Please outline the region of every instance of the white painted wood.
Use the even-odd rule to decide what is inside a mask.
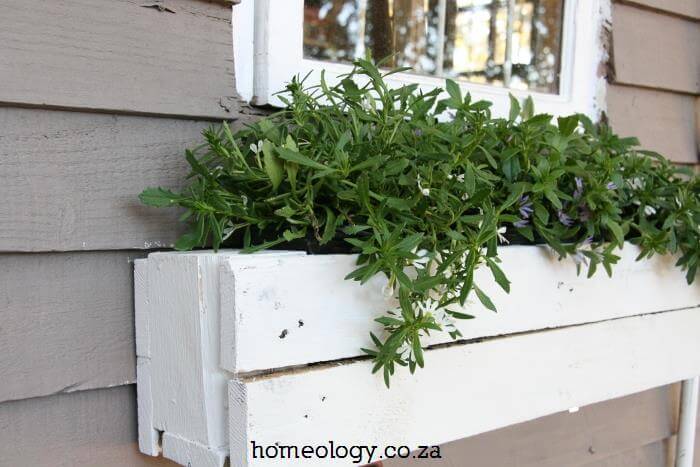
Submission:
[[[233,45],[235,80],[236,89],[241,98],[246,101],[251,101],[253,96],[254,82],[254,76],[252,63],[254,59],[254,9],[253,1],[246,1],[232,8],[232,23]]]
[[[212,364],[209,360],[212,349],[209,337],[207,321],[217,309],[210,309],[207,295],[209,282],[203,271],[205,258],[195,255],[151,254],[148,261],[150,311],[153,325],[151,334],[152,386],[154,393],[154,424],[157,429],[180,436],[187,440],[209,446],[220,447],[225,444],[225,424],[211,409],[210,398],[215,396],[213,386],[218,373],[209,373]]]
[[[222,449],[215,449],[205,445],[197,443],[181,438],[170,433],[165,433],[163,437],[163,456],[184,466],[193,467],[220,467],[224,465],[229,451]]]
[[[146,454],[158,454],[157,437],[163,431],[163,456],[192,466],[216,464],[234,445],[234,466],[243,446],[251,439],[248,425],[229,425],[228,403],[236,402],[233,418],[243,420],[260,409],[252,406],[248,383],[259,384],[252,374],[271,373],[272,386],[286,387],[289,374],[284,368],[360,356],[359,347],[370,346],[368,331],[381,331],[373,319],[395,304],[387,301],[381,292],[386,279],[376,277],[365,285],[343,279],[355,266],[355,255],[307,255],[302,252],[269,251],[254,255],[243,255],[236,251],[184,253],[158,252],[136,263],[135,280],[138,369],[139,422],[141,448]],[[501,247],[502,267],[513,283],[510,296],[499,290],[488,270],[480,270],[475,278],[479,286],[492,296],[500,311],[497,315],[471,302],[464,309],[478,318],[460,324],[465,339],[488,339],[484,343],[512,341],[493,337],[522,333],[538,342],[538,336],[549,336],[548,328],[589,329],[587,343],[611,341],[610,351],[626,345],[633,359],[645,359],[635,354],[635,329],[613,327],[622,334],[605,331],[612,319],[700,306],[700,289],[686,285],[682,272],[673,266],[673,258],[658,257],[648,261],[634,262],[639,249],[627,244],[612,279],[602,274],[590,279],[577,275],[573,261],[558,261],[546,248],[529,246]],[[343,373],[332,378],[337,382],[355,381],[381,391],[381,382],[369,374],[367,361],[344,366],[363,369],[350,377]],[[444,349],[428,351],[428,376],[436,377],[455,361],[450,357],[442,364]],[[237,377],[246,384],[232,400],[227,388],[227,382]],[[525,354],[507,347],[513,359],[523,366],[522,356],[531,351],[523,347]],[[425,343],[431,345],[450,341],[447,335],[435,335]],[[468,356],[480,347],[461,344]],[[595,322],[605,327],[570,326]],[[273,401],[270,412],[284,409]],[[321,371],[324,375],[334,366],[326,364]],[[616,381],[608,381],[611,388],[619,387]],[[485,352],[483,362],[492,363]],[[653,371],[649,377],[663,377]],[[557,345],[543,344],[558,351]]]
[[[134,294],[135,316],[135,335],[137,362],[136,367],[137,383],[138,437],[139,448],[142,453],[154,456],[160,455],[159,432],[154,428],[153,413],[153,397],[151,381],[151,366],[149,312],[147,260],[137,258],[134,262]]]
[[[151,359],[143,357],[137,357],[136,367],[137,381],[137,406],[138,428],[138,438],[139,450],[143,453],[152,456],[159,456],[161,452],[159,441],[159,432],[154,428],[153,415],[153,393],[151,381]]]
[[[219,304],[219,272],[220,262],[231,256],[239,255],[237,251],[223,251],[216,254],[209,252],[184,253],[153,253],[145,260],[137,262],[135,266],[135,306],[137,330],[139,421],[139,441],[143,452],[155,456],[158,431],[163,432],[163,456],[179,462],[188,458],[193,467],[200,465],[221,465],[228,452],[227,405],[226,381],[232,376],[219,366],[220,309]],[[270,254],[281,257],[304,253],[298,252],[263,252],[257,255],[263,257]]]
[[[328,445],[330,438],[338,445],[416,446],[439,444],[561,411],[621,396],[687,378],[700,372],[700,340],[696,337],[700,324],[700,308],[621,319],[499,338],[426,351],[426,368],[413,375],[402,371],[394,377],[391,391],[384,388],[380,375],[369,377],[370,361],[324,365],[308,369],[233,380],[229,384],[231,464],[248,467],[275,465],[347,465],[349,460],[310,459],[292,461],[251,458],[251,440],[258,445]]]
[[[605,110],[605,79],[597,73],[600,65],[608,57],[603,42],[603,29],[610,20],[610,0],[566,0],[562,52],[561,91],[559,95],[530,92],[471,83],[460,83],[464,93],[470,92],[474,98],[492,100],[494,115],[502,117],[509,115],[509,92],[521,99],[531,95],[539,112],[565,116],[578,111],[596,118]],[[284,105],[274,94],[283,89],[294,73],[303,76],[311,72],[306,84],[319,84],[322,70],[326,72],[326,79],[331,82],[351,69],[350,65],[305,59],[303,55],[303,0],[245,0],[254,4],[255,26],[251,32],[247,27],[234,30],[234,42],[247,45],[252,41],[255,52],[252,61],[240,63],[236,68],[253,69],[255,87],[252,101],[258,104]],[[388,77],[387,82],[392,86],[417,83],[424,92],[444,84],[443,78],[402,73]],[[250,59],[250,53],[238,52],[241,60]],[[243,95],[248,91],[247,87],[238,91]],[[285,34],[273,33],[285,30]]]
[[[147,259],[137,259],[133,261],[134,265],[134,300],[135,316],[134,320],[135,330],[135,339],[136,355],[138,356],[150,358],[150,337],[149,314]]]
[[[348,255],[298,256],[276,257],[272,255],[264,258],[239,255],[224,260],[221,275],[222,304],[221,349],[221,366],[232,372],[249,372],[359,356],[361,347],[373,347],[368,332],[382,333],[381,326],[372,320],[397,305],[384,299],[382,288],[386,281],[378,276],[364,285],[343,278],[355,268],[355,257]],[[512,282],[510,294],[505,293],[494,281],[489,270],[483,267],[477,271],[476,282],[493,300],[500,312],[494,313],[486,309],[474,297],[461,311],[477,316],[475,320],[457,321],[465,340],[557,327],[700,305],[700,285],[686,285],[683,272],[674,266],[674,258],[658,256],[641,262],[634,261],[640,249],[626,244],[611,279],[602,271],[590,279],[577,274],[574,260],[561,261],[545,247],[523,246],[501,247],[502,268]],[[437,344],[452,341],[445,333],[434,333],[425,344]]]
[[[698,400],[700,389],[700,377],[696,376],[693,378],[683,381],[682,388],[682,392],[679,427],[678,431],[675,467],[693,467],[694,455],[694,450],[696,438],[698,405]]]

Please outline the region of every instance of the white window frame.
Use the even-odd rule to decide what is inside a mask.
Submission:
[[[308,84],[319,83],[321,70],[325,70],[326,80],[332,84],[338,76],[348,72],[352,65],[303,58],[303,0],[245,0],[233,8],[234,60],[237,90],[242,98],[256,105],[284,106],[275,93],[283,89],[293,75],[310,73]],[[560,94],[549,94],[459,81],[464,94],[469,91],[473,98],[491,101],[494,116],[507,116],[509,108],[509,93],[520,99],[532,96],[537,113],[547,113],[557,116],[580,112],[597,120],[605,109],[605,79],[600,66],[608,59],[604,41],[604,30],[610,19],[610,0],[565,0],[561,55]],[[387,78],[389,85],[394,86],[416,83],[425,91],[438,87],[444,87],[444,78],[406,73],[399,73]]]

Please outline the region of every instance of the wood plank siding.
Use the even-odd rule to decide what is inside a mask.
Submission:
[[[0,467],[170,466],[175,464],[139,454],[136,442],[136,414],[132,260],[172,243],[181,230],[176,213],[140,207],[136,196],[145,186],[179,187],[187,170],[182,151],[199,143],[202,129],[223,119],[241,123],[256,113],[236,96],[232,53],[231,2],[196,0],[75,0],[51,1],[1,0],[0,5],[0,357]],[[700,4],[697,0],[629,0],[613,5],[613,60],[608,93],[608,113],[613,126],[623,134],[639,136],[644,145],[686,165],[697,162],[699,132],[700,57],[698,53]],[[441,462],[386,462],[393,467],[420,465],[460,467],[586,467],[639,466],[662,467],[672,454],[679,395],[677,384],[516,425],[445,445]]]
[[[201,142],[201,130],[211,123],[205,122],[108,114],[95,114],[0,107],[0,158],[3,162],[0,166],[0,198],[6,201],[0,205],[0,251],[92,250],[160,247],[170,245],[181,232],[177,213],[144,208],[136,196],[147,186],[165,186],[173,188],[180,186],[189,170],[183,155],[184,148],[195,146]]]
[[[659,152],[673,161],[692,165],[698,163],[699,126],[697,106],[700,93],[700,3],[696,0],[647,0],[625,1],[613,3],[612,16],[612,51],[607,102],[609,118],[614,129],[624,135],[636,135],[644,147]]]
[[[0,254],[0,373],[2,380],[0,387],[0,402],[66,392],[126,384],[135,382],[132,281],[133,258],[142,256],[141,252],[115,251],[105,252],[53,253],[39,254]]]
[[[230,10],[219,4],[193,0],[168,0],[162,9],[144,6],[159,4],[132,0],[69,0],[58,2],[28,2],[24,0],[4,0],[0,4],[0,16],[4,25],[0,30],[0,102],[15,104],[115,111],[122,113],[143,113],[226,119],[239,110],[239,103],[234,91],[233,61],[231,51]]]
[[[577,413],[560,413],[486,433],[442,446],[442,460],[386,461],[386,467],[428,466],[439,467],[459,467],[463,466],[494,467],[512,466],[523,467],[567,467],[595,465],[613,465],[600,463],[641,447],[668,439],[673,434],[679,397],[679,385],[673,385],[581,408]]]

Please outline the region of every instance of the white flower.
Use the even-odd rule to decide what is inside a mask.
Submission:
[[[427,197],[430,196],[430,189],[428,188],[424,188],[421,183],[421,179],[420,175],[417,175],[417,184],[419,189],[423,195]]]
[[[469,195],[466,193],[464,193],[461,198],[463,201],[467,201],[469,199]]]
[[[382,294],[384,298],[389,299],[394,298],[395,294],[395,289],[393,285],[389,282],[387,282],[382,288]]]
[[[631,188],[635,190],[642,189],[644,184],[643,183],[642,179],[638,177],[636,177],[628,181],[628,183]]]
[[[223,229],[222,236],[222,241],[226,240],[227,239],[232,235],[235,230],[232,222],[228,221],[225,228]]]
[[[427,264],[429,263],[430,259],[428,255],[428,251],[424,249],[412,252],[418,256],[418,258],[412,261],[412,265],[417,269],[424,269]]]
[[[572,254],[572,258],[577,265],[579,265],[583,264],[587,266],[588,264],[588,259],[582,252],[578,251],[573,255]]]
[[[506,231],[507,233],[507,228],[508,227],[504,226],[497,230],[497,235],[499,242],[503,243],[508,244],[509,242],[505,236]]]
[[[644,212],[646,216],[650,216],[656,214],[657,211],[656,210],[654,207],[647,205],[644,208]]]
[[[253,153],[257,155],[262,151],[263,141],[261,140],[259,140],[257,144],[257,145],[253,143],[250,145],[250,149]]]

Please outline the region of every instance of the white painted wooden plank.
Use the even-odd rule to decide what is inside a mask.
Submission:
[[[264,446],[283,446],[328,445],[330,438],[338,445],[417,446],[439,444],[576,407],[614,398],[683,379],[700,372],[700,340],[696,337],[700,324],[700,308],[620,319],[559,329],[492,339],[477,343],[452,346],[426,351],[426,368],[413,375],[403,371],[394,376],[392,390],[386,390],[379,375],[369,376],[371,361],[337,365],[331,364],[297,371],[232,380],[229,385],[229,412],[231,457],[236,466],[290,465],[275,459],[252,459],[251,442]],[[348,464],[348,460],[303,459],[304,465]]]
[[[165,433],[163,437],[163,456],[174,461],[181,465],[191,467],[223,467],[228,453],[225,449],[216,449],[178,437],[169,433]]]
[[[153,260],[151,254],[148,264],[149,286],[149,299],[153,325],[151,335],[152,380],[154,424],[157,429],[180,435],[191,441],[206,444],[210,442],[206,412],[206,391],[204,382],[203,357],[204,347],[202,343],[200,318],[203,313],[200,292],[201,275],[197,256],[170,255]]]
[[[134,263],[134,310],[135,338],[137,362],[136,366],[137,388],[138,443],[141,452],[155,457],[160,454],[159,433],[154,427],[153,412],[153,399],[151,379],[151,367],[148,283],[147,259],[136,259]]]
[[[396,304],[385,300],[382,290],[385,280],[377,276],[365,285],[343,279],[355,266],[355,257],[350,255],[301,256],[257,258],[241,255],[228,257],[221,274],[222,290],[221,365],[232,372],[247,372],[359,356],[361,347],[372,347],[369,331],[381,334],[381,326],[372,321]],[[476,283],[492,297],[499,311],[496,315],[478,303],[467,303],[463,311],[476,316],[475,320],[459,321],[459,328],[465,339],[484,337],[598,321],[619,317],[700,305],[700,285],[686,285],[683,273],[675,267],[673,258],[662,256],[636,263],[638,248],[627,244],[611,280],[602,271],[590,279],[578,274],[572,260],[560,261],[544,247],[512,246],[499,248],[503,269],[512,282],[510,295],[501,290],[484,267],[477,272]],[[445,333],[436,333],[425,344],[434,344],[451,341]]]
[[[145,293],[138,289],[135,297],[137,313],[147,309],[148,319],[138,318],[139,325],[148,327],[149,336],[139,342],[147,341],[150,348],[149,366],[143,368],[151,371],[150,390],[153,397],[153,426],[171,440],[170,449],[163,446],[163,456],[176,460],[183,459],[203,446],[207,452],[192,455],[209,463],[219,458],[219,452],[227,452],[228,439],[227,418],[227,380],[232,376],[220,368],[219,361],[220,334],[219,275],[220,263],[229,257],[238,255],[239,251],[229,250],[214,254],[210,252],[174,252],[152,253],[145,262],[136,264],[137,289],[149,288]],[[305,254],[302,252],[262,252],[254,256],[261,258],[271,254],[277,257]],[[147,437],[149,421],[143,426]]]
[[[142,357],[150,358],[150,339],[149,312],[148,282],[147,267],[147,259],[136,259],[134,262],[134,315],[136,355]]]
[[[137,408],[138,438],[139,450],[143,453],[152,456],[160,456],[159,433],[154,427],[153,416],[153,397],[151,379],[151,362],[150,358],[142,357],[137,357],[136,371],[137,375]]]

